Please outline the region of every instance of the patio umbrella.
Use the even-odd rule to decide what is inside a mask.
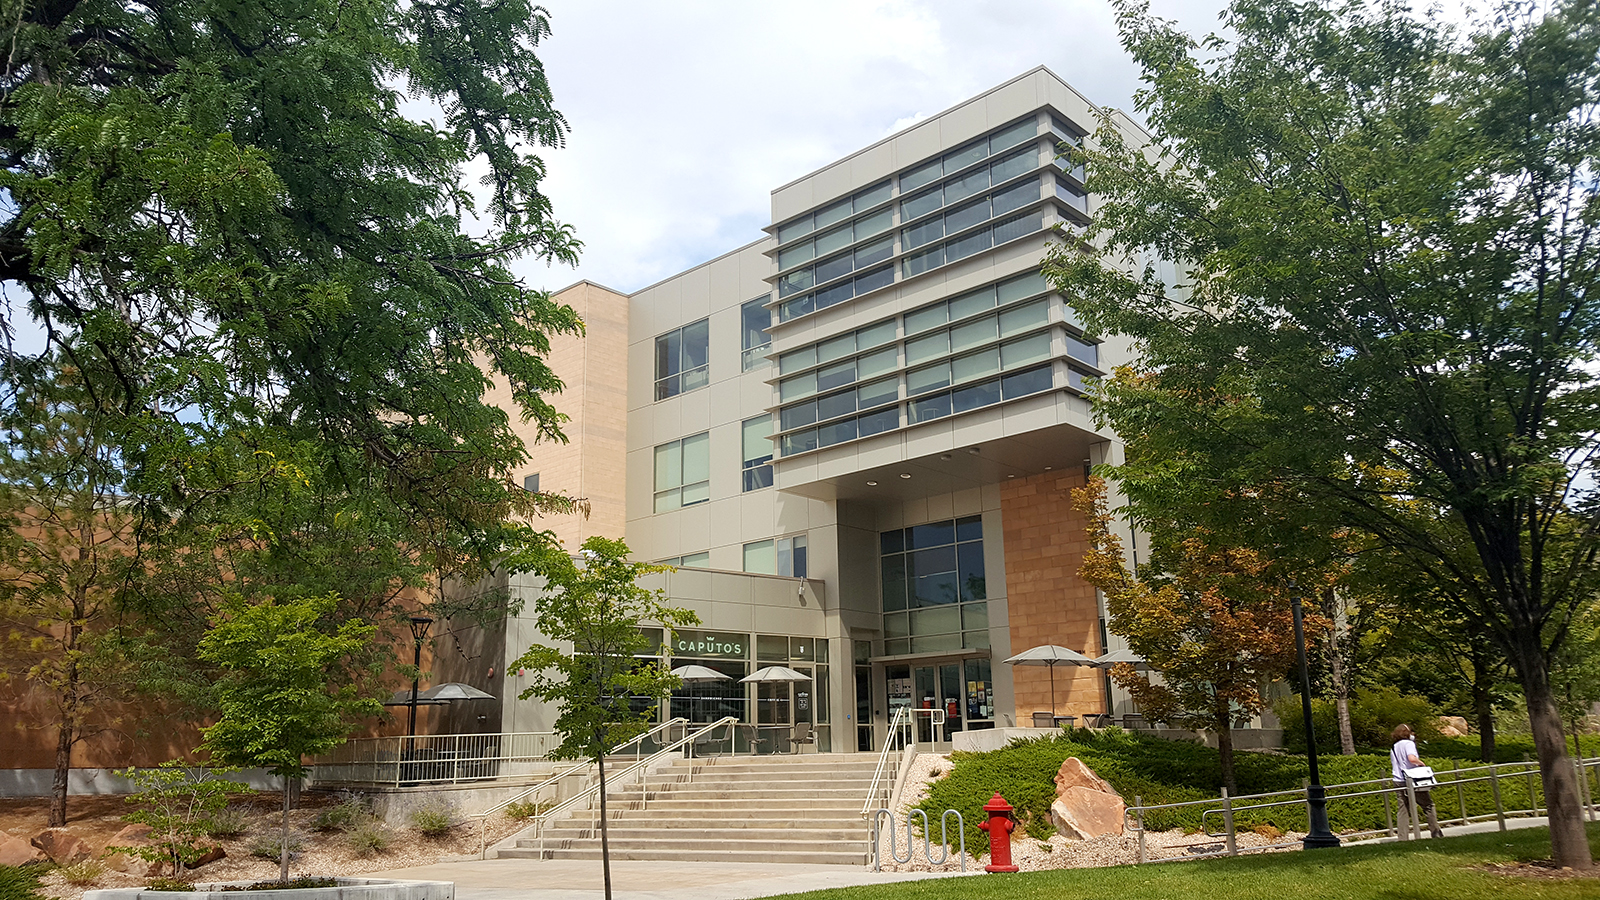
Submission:
[[[493,695],[465,683],[444,683],[433,687],[421,693],[420,697],[433,701],[447,702],[461,700],[493,699]]]
[[[1055,700],[1053,671],[1056,664],[1091,666],[1095,665],[1095,660],[1083,654],[1065,647],[1047,644],[1029,649],[1008,658],[1003,662],[1013,665],[1043,665],[1049,667],[1051,689],[1052,717],[1055,713]]]
[[[410,706],[412,695],[411,690],[402,690],[394,693],[388,700],[384,701],[383,706]],[[417,705],[442,705],[448,703],[448,700],[438,699],[427,699],[425,693],[418,693]]]
[[[671,674],[678,676],[684,683],[709,682],[724,680],[731,680],[731,676],[704,666],[690,664],[671,669]],[[699,697],[693,697],[691,701],[691,719],[698,710]]]
[[[1142,665],[1146,663],[1146,659],[1128,648],[1109,652],[1093,660],[1093,665],[1102,668],[1107,668],[1120,663],[1127,663],[1137,665]]]
[[[812,681],[812,677],[790,668],[782,666],[775,665],[759,669],[750,675],[739,680],[744,683],[759,683],[763,682],[780,683]]]

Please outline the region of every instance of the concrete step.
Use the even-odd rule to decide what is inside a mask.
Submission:
[[[612,823],[609,833],[612,842],[640,840],[679,843],[716,842],[731,846],[736,842],[745,840],[778,841],[796,844],[815,843],[835,844],[866,840],[864,822],[828,823],[834,827],[792,828],[776,822],[765,828],[685,828],[680,825],[658,824],[655,828],[633,823]],[[587,822],[579,827],[547,829],[546,839],[575,840],[598,839],[598,832]],[[538,839],[518,839],[517,847],[538,846]]]
[[[614,846],[610,850],[612,859],[649,861],[733,862],[842,865],[866,865],[871,859],[868,851],[815,850],[795,848],[776,856],[769,850],[749,851],[722,849],[706,847],[675,850],[620,849]],[[533,849],[513,849],[498,851],[501,858],[528,858],[597,860],[601,858],[601,851],[597,840],[592,847],[537,850]]]
[[[764,796],[744,798],[726,798],[718,800],[713,810],[720,810],[725,814],[735,810],[744,815],[746,811],[771,809],[797,815],[803,810],[858,811],[865,799],[864,794],[856,797],[786,801],[781,805]],[[709,804],[703,799],[686,798],[674,794],[667,797],[648,801],[646,809],[667,811],[700,810],[707,809]],[[583,816],[586,812],[576,812],[574,816]]]
[[[780,807],[731,809],[725,806],[709,806],[699,803],[688,804],[667,800],[652,801],[643,809],[629,809],[625,815],[629,821],[648,821],[655,820],[680,821],[692,828],[707,820],[732,821],[736,818],[741,823],[758,823],[770,820],[785,822],[803,820],[836,819],[866,822],[859,814],[860,802],[803,808],[791,806]]]
[[[865,799],[865,788],[810,787],[806,788],[708,787],[691,785],[668,791],[649,790],[649,799],[696,800],[706,801],[719,800],[765,799],[775,806],[796,802],[832,800],[846,802],[852,800],[859,803]],[[620,792],[611,796],[625,798],[629,795]]]

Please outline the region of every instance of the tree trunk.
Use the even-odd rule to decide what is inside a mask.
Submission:
[[[286,883],[289,879],[289,832],[290,788],[291,778],[286,774],[281,776],[283,785],[282,828],[280,846],[280,881]]]
[[[1333,624],[1327,644],[1327,651],[1342,755],[1355,755],[1356,751],[1351,724],[1349,703],[1350,687],[1345,670],[1342,647],[1348,630],[1348,618],[1335,590],[1330,588],[1323,595],[1324,610]]]
[[[1593,865],[1582,815],[1582,807],[1575,772],[1568,754],[1560,716],[1550,684],[1541,649],[1537,645],[1539,636],[1536,632],[1524,641],[1536,646],[1522,646],[1518,668],[1526,697],[1530,724],[1539,759],[1541,780],[1545,795],[1554,864],[1578,871],[1589,871]]]
[[[1485,763],[1493,763],[1495,758],[1495,720],[1492,700],[1487,685],[1480,680],[1475,680],[1472,688],[1473,702],[1476,724],[1480,739],[1480,760]]]
[[[75,598],[74,618],[66,627],[62,648],[66,664],[63,674],[58,739],[52,785],[52,795],[47,827],[65,827],[67,823],[67,805],[71,759],[71,750],[76,738],[79,713],[79,673],[77,651],[82,629],[80,623],[84,617],[82,600]]]
[[[1238,794],[1234,766],[1234,752],[1231,723],[1231,711],[1224,701],[1215,712],[1215,723],[1217,727],[1219,758],[1223,785],[1231,796]]]
[[[74,731],[71,714],[63,713],[59,727],[52,788],[52,795],[48,818],[48,827],[54,828],[65,827],[67,823],[67,802],[69,782],[71,751]]]
[[[602,852],[604,895],[605,900],[612,900],[612,887],[609,854],[605,774],[604,769],[604,750],[602,749],[596,756],[599,785],[600,825],[600,835],[602,847]]]

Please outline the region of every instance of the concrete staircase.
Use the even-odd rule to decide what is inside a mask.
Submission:
[[[611,790],[608,795],[610,853],[613,859],[865,865],[869,859],[869,823],[858,814],[876,766],[876,754],[812,754],[753,757],[727,757],[715,760],[679,760],[652,773],[646,786],[630,785]],[[515,847],[500,847],[497,857],[566,859],[600,859],[601,848],[593,808],[547,825],[542,843],[529,832],[516,836]]]

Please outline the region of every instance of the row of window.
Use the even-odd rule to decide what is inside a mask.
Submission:
[[[1048,324],[1050,303],[1049,298],[1040,298],[999,312],[964,321],[959,324],[921,335],[906,341],[906,365],[911,366],[938,357],[972,348],[997,339],[1010,337]]]
[[[709,383],[708,355],[709,345],[709,319],[702,319],[660,336],[655,339],[655,399],[658,401],[705,386]]]
[[[905,258],[902,262],[903,277],[910,277],[940,266],[960,260],[996,246],[1041,230],[1043,226],[1042,212],[1036,210],[996,221],[991,225]]]
[[[894,340],[898,336],[895,319],[890,319],[811,345],[780,355],[778,362],[780,375],[788,374],[798,370],[828,363],[861,350],[866,350]]]
[[[782,271],[804,263],[889,230],[893,225],[893,210],[886,207],[878,212],[838,227],[816,237],[795,243],[783,249],[778,255],[778,269]]]
[[[880,594],[886,654],[900,654],[925,650],[989,646],[986,579],[981,517],[973,516],[880,532]]]
[[[1020,152],[1010,155],[1001,160],[907,198],[901,202],[901,223],[909,222],[941,208],[956,204],[987,191],[991,185],[999,185],[1034,169],[1038,164],[1038,150],[1030,147]],[[920,224],[902,233],[908,235],[918,235],[924,226]],[[928,240],[914,238],[908,247],[914,247]]]
[[[886,181],[856,193],[851,197],[845,198],[779,226],[777,230],[777,240],[779,244],[785,244],[792,240],[841,221],[856,213],[864,211],[888,200],[892,194],[891,182]]]
[[[1037,135],[1037,121],[1031,117],[912,169],[899,177],[901,195],[960,171],[982,160],[1016,146]]]
[[[752,542],[743,545],[743,572],[799,578],[807,577],[808,568],[807,553],[807,537],[803,535]],[[658,564],[689,568],[710,568],[709,550],[676,557],[658,560]]]
[[[889,259],[894,253],[894,241],[891,235],[810,266],[795,270],[780,277],[778,284],[778,296],[782,298],[809,289],[820,283],[828,282],[852,272],[862,270]],[[831,304],[837,300],[821,304],[817,309]]]

